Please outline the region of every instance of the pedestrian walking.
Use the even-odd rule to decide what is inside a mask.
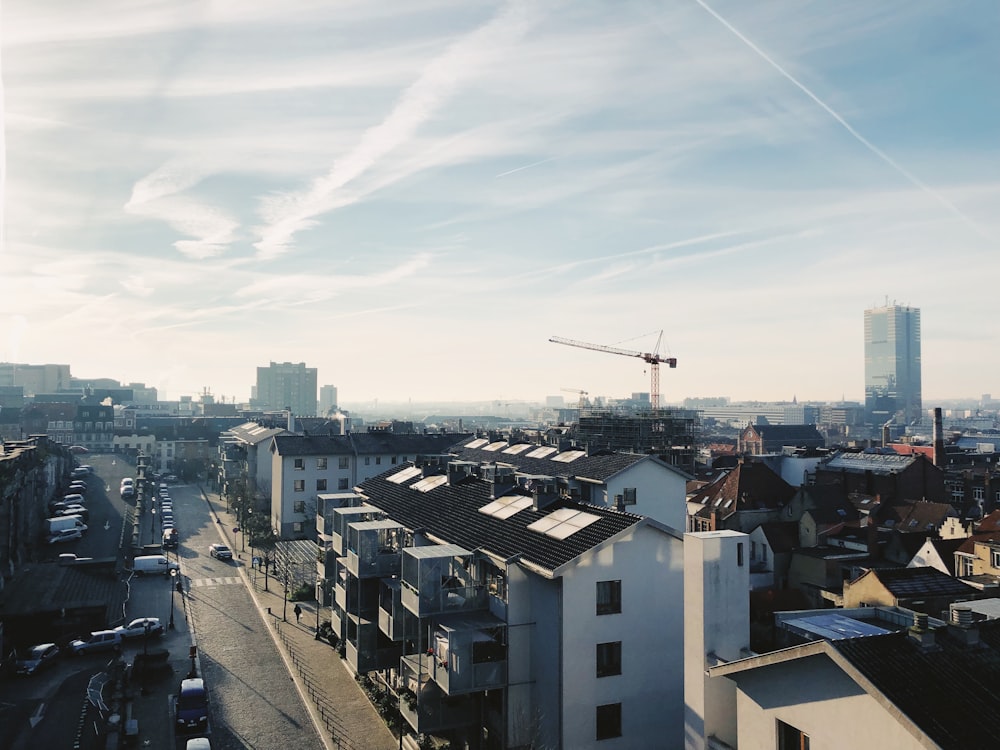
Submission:
[[[299,604],[296,604],[293,611],[296,618],[296,622],[299,623],[302,614],[302,610]]]

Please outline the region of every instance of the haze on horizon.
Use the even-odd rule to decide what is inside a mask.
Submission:
[[[548,343],[552,335],[646,352],[663,329],[663,353],[678,358],[677,370],[660,370],[664,401],[724,395],[734,400],[861,400],[863,396],[863,310],[895,301],[921,308],[924,401],[990,393],[1000,361],[990,301],[1000,235],[1000,90],[995,81],[1000,4],[971,2],[842,2],[633,1],[611,4],[367,0],[264,2],[6,0],[0,8],[3,136],[0,361],[71,364],[74,376],[154,384],[164,400],[203,391],[244,402],[259,367],[274,361],[307,362],[346,402],[540,400],[570,387],[613,398],[650,390],[648,368],[637,360]]]

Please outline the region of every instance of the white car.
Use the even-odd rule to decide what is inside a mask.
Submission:
[[[114,628],[115,632],[119,633],[122,639],[143,637],[147,635],[154,636],[161,636],[164,632],[164,627],[159,618],[153,617],[146,617],[133,620],[126,625]]]
[[[73,541],[78,540],[82,538],[82,529],[78,527],[76,528],[68,529],[64,529],[48,537],[47,542],[50,544]]]

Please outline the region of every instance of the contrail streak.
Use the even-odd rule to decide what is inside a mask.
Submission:
[[[495,175],[495,178],[499,178],[503,177],[528,169],[544,164],[553,160],[555,157],[550,157],[532,163],[508,170],[499,174]]]
[[[740,31],[702,0],[693,0],[774,69],[832,117],[837,122],[854,138],[872,153],[912,184],[935,199],[955,216],[967,224],[983,238],[992,239],[978,224],[965,214],[953,203],[906,169],[861,134],[848,122],[818,96],[786,70]]]

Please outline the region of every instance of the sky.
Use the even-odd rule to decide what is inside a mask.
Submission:
[[[648,366],[639,359],[551,343],[552,335],[628,350],[653,351],[677,358],[677,369],[660,369],[662,400],[722,396],[737,400],[863,399],[863,311],[892,302],[921,308],[924,401],[999,393],[1000,351],[991,301],[1000,263],[1000,4],[986,0],[851,0],[540,2],[337,0],[1,0],[0,21],[3,138],[0,142],[0,361],[70,364],[73,376],[147,383],[166,400],[210,390],[218,399],[246,401],[259,366],[290,360],[318,368],[318,383],[337,385],[340,402],[536,400],[577,390],[615,399],[651,389]]]

